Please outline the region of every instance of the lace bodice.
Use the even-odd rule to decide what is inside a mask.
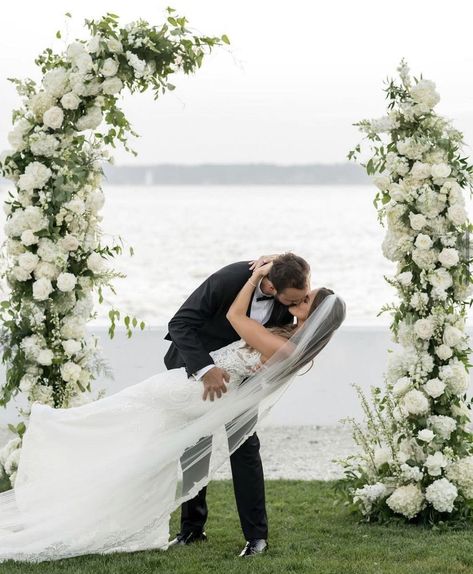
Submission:
[[[240,382],[245,378],[257,370],[261,365],[261,354],[256,350],[246,346],[245,340],[240,339],[222,348],[212,352],[210,354],[216,365],[229,373],[230,377],[230,383],[236,382]]]

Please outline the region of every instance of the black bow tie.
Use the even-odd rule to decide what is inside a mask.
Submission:
[[[256,300],[258,302],[268,300],[272,300],[275,298],[271,296],[262,295],[264,296],[257,297]]]

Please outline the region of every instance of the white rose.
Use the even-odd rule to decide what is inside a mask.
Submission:
[[[411,170],[410,174],[414,179],[418,180],[422,180],[430,177],[431,173],[431,167],[429,164],[420,162],[421,161],[416,161],[413,166]]]
[[[442,344],[434,349],[438,357],[442,360],[447,360],[451,357],[453,353],[451,348],[444,344]]]
[[[435,435],[431,429],[422,429],[422,430],[418,432],[417,436],[419,440],[423,441],[428,443],[432,441],[435,436]]]
[[[59,129],[62,125],[64,118],[64,114],[61,108],[57,106],[54,106],[45,111],[43,115],[43,124],[53,129]]]
[[[49,296],[53,289],[51,282],[45,278],[40,278],[33,283],[33,295],[34,299],[39,300],[46,300]]]
[[[74,339],[68,339],[64,341],[63,340],[62,345],[66,354],[70,356],[78,353],[81,349],[81,342]]]
[[[52,364],[52,361],[54,357],[54,352],[49,349],[42,349],[39,353],[37,357],[37,361],[39,364],[47,366]]]
[[[101,74],[106,77],[110,77],[115,76],[118,70],[119,66],[118,62],[112,58],[107,58],[104,62],[101,69]]]
[[[37,265],[39,261],[39,257],[37,255],[30,252],[25,252],[18,257],[18,265],[30,274],[34,270]]]
[[[444,163],[438,163],[440,164],[436,164],[432,165],[431,170],[432,176],[434,179],[441,178],[446,178],[450,175],[451,171],[451,170],[450,166]]]
[[[94,129],[98,127],[102,121],[102,112],[99,106],[92,106],[87,112],[87,113],[78,119],[76,125],[78,131],[82,131],[88,129]]]
[[[439,253],[438,260],[444,267],[449,268],[456,265],[459,261],[459,255],[457,250],[453,248],[445,248]]]
[[[42,163],[34,161],[27,165],[23,174],[19,176],[18,184],[19,188],[23,191],[29,192],[35,189],[42,189],[52,176],[52,171]]]
[[[448,208],[447,213],[448,217],[453,224],[459,226],[464,224],[467,220],[468,215],[464,207],[461,204],[457,203],[452,205]]]
[[[445,344],[451,347],[455,347],[457,345],[463,340],[464,336],[463,332],[459,329],[451,325],[449,325],[444,328],[443,340]]]
[[[412,281],[413,274],[409,271],[405,272],[404,272],[397,275],[397,280],[401,285],[406,286],[411,285]]]
[[[20,390],[24,393],[28,393],[32,388],[36,382],[37,380],[35,376],[28,373],[21,378],[19,386]]]
[[[55,97],[60,97],[64,92],[68,83],[68,74],[65,68],[60,67],[47,71],[43,78],[43,85],[48,93]]]
[[[55,280],[59,274],[59,269],[53,264],[49,262],[45,261],[40,261],[36,267],[34,271],[34,275],[36,279],[45,278],[51,280]]]
[[[443,394],[446,386],[439,378],[434,378],[427,381],[424,385],[424,389],[427,394],[434,398],[437,398]]]
[[[66,382],[73,382],[71,383],[77,382],[80,376],[81,371],[81,367],[72,361],[69,361],[62,365],[60,369],[62,378]]]
[[[123,83],[120,78],[116,77],[109,78],[104,81],[101,86],[102,91],[104,94],[113,95],[120,92],[123,87]]]
[[[432,239],[428,235],[420,233],[417,237],[415,241],[415,244],[417,248],[424,250],[429,250],[432,245]]]
[[[373,183],[382,191],[386,191],[391,183],[391,182],[390,178],[386,175],[380,175],[373,178]]]
[[[436,288],[440,290],[445,290],[452,286],[453,280],[451,275],[446,269],[440,268],[429,274],[429,282]]]
[[[57,285],[59,289],[63,292],[67,292],[71,291],[76,287],[77,279],[75,275],[71,273],[61,273],[57,279]]]
[[[8,135],[8,141],[9,143],[15,151],[22,151],[26,146],[25,137],[32,127],[29,121],[23,118],[18,120],[13,129]]]
[[[457,425],[455,420],[451,417],[443,415],[431,415],[427,420],[428,425],[432,427],[436,434],[443,439],[449,440],[451,435],[456,429]]]
[[[425,318],[427,319],[420,319],[415,322],[414,326],[414,330],[419,338],[427,340],[431,338],[433,334],[434,328],[434,324],[431,319]]]
[[[72,110],[76,110],[79,106],[81,102],[79,96],[75,93],[71,91],[71,92],[66,93],[61,99],[61,104],[64,109]]]
[[[401,378],[397,380],[393,387],[393,392],[394,396],[401,396],[405,394],[411,387],[411,380],[407,377],[401,377]]]
[[[123,47],[121,42],[117,39],[113,38],[109,38],[107,41],[107,46],[110,51],[114,53],[122,53],[123,51]]]
[[[80,317],[74,316],[68,316],[64,318],[62,327],[61,328],[61,334],[64,338],[69,339],[81,339],[85,335],[86,331],[86,321]]]
[[[441,473],[443,468],[447,466],[448,462],[442,452],[438,451],[434,454],[428,455],[428,456],[424,464],[430,476],[439,476]]]
[[[407,410],[409,414],[415,415],[424,414],[429,410],[429,402],[425,394],[417,389],[414,389],[407,392],[403,399],[403,407]]]
[[[18,281],[24,282],[29,280],[31,277],[29,272],[22,268],[18,266],[15,266],[12,270],[12,274],[14,278]]]
[[[419,231],[420,230],[426,225],[427,221],[424,215],[420,214],[410,213],[409,218],[412,229]]]
[[[92,272],[96,273],[100,273],[104,271],[106,267],[105,261],[101,255],[96,252],[92,252],[87,259],[87,266]]]
[[[92,36],[87,45],[87,48],[90,53],[95,53],[99,52],[100,48],[100,46],[101,36],[97,34],[97,35]]]
[[[440,100],[440,97],[435,88],[436,88],[435,83],[429,80],[423,79],[410,88],[410,94],[412,98],[415,102],[419,104],[423,104],[429,108],[433,108]]]
[[[67,234],[67,235],[63,237],[60,241],[61,247],[66,251],[76,251],[79,246],[79,240],[75,236],[71,234]]]

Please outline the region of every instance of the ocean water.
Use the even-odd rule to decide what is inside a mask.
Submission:
[[[124,253],[113,261],[113,267],[126,274],[128,278],[115,280],[116,295],[106,290],[104,303],[97,306],[98,316],[94,324],[108,324],[107,314],[111,306],[145,321],[148,325],[165,325],[187,296],[210,274],[230,262],[255,258],[263,254],[292,251],[306,258],[311,264],[313,285],[332,288],[344,298],[347,304],[347,324],[389,324],[389,315],[376,316],[382,305],[395,299],[394,291],[384,280],[383,275],[393,273],[394,265],[383,257],[380,246],[385,232],[377,220],[377,213],[372,203],[375,191],[371,186],[160,186],[153,187],[108,186],[104,189],[106,197],[101,226],[106,241],[120,237],[125,245]],[[3,188],[0,197],[4,198],[7,189]],[[135,255],[129,256],[130,245]]]

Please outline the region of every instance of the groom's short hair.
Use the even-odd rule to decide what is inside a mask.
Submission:
[[[290,252],[279,255],[273,262],[273,265],[269,272],[268,277],[276,290],[279,293],[288,288],[303,289],[307,288],[308,279],[310,272],[310,266],[304,259]]]

